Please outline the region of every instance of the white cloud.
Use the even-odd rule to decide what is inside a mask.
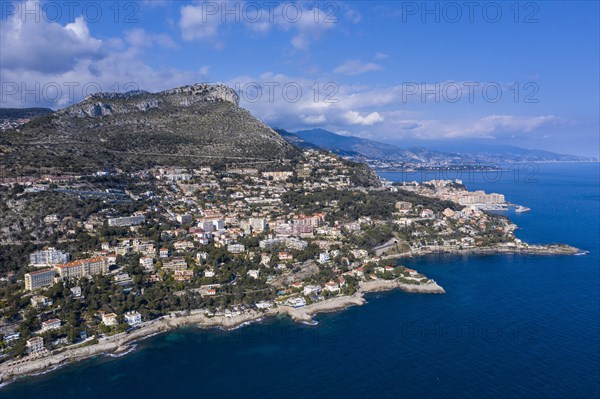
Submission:
[[[196,40],[214,44],[218,48],[223,48],[225,43],[225,26],[237,24],[254,33],[266,35],[275,30],[281,32],[291,32],[290,44],[293,51],[306,51],[314,41],[319,40],[325,33],[337,27],[342,20],[352,23],[358,23],[361,19],[360,14],[348,6],[344,4],[340,14],[340,7],[334,2],[324,4],[305,2],[267,2],[263,3],[238,1],[232,2],[207,2],[203,1],[180,7],[180,18],[178,25],[183,38],[188,41]]]
[[[349,111],[345,113],[345,117],[348,123],[355,125],[370,126],[377,123],[383,122],[384,118],[377,112],[372,112],[365,116],[361,116],[359,112],[355,111]]]
[[[44,18],[25,18],[18,13],[0,23],[0,45],[2,53],[2,62],[0,66],[0,80],[3,94],[0,105],[4,107],[47,106],[54,108],[62,107],[81,100],[85,95],[97,91],[125,91],[139,88],[151,91],[156,91],[204,80],[208,71],[208,66],[204,66],[197,71],[185,71],[174,68],[153,68],[144,61],[144,52],[148,47],[148,43],[156,43],[169,48],[173,43],[168,36],[151,34],[137,28],[126,33],[124,39],[114,38],[99,39],[92,36],[84,19],[78,16],[73,22],[62,25]]]
[[[327,123],[327,119],[325,115],[321,114],[317,115],[311,115],[305,116],[307,115],[301,115],[300,117],[303,122],[309,125],[322,125]]]
[[[365,63],[359,60],[347,60],[333,70],[334,73],[346,75],[351,76],[363,74],[368,72],[377,71],[381,69],[380,65],[371,62]]]
[[[481,138],[494,139],[504,137],[515,137],[519,134],[526,134],[531,133],[537,129],[564,122],[561,118],[553,115],[531,116],[497,115],[490,115],[475,119],[448,120],[414,119],[399,119],[393,121],[390,131],[417,138],[424,139],[455,138]]]
[[[216,47],[223,47],[223,43],[219,37],[219,28],[221,24],[221,17],[219,13],[211,13],[202,5],[186,5],[181,7],[180,12],[180,16],[179,27],[183,38],[188,41],[199,40],[212,41]],[[213,3],[218,7],[221,3]]]
[[[39,17],[37,22],[31,16],[27,17],[21,14],[27,9],[33,9],[35,2],[28,2],[26,6],[17,8],[17,13],[0,24],[0,46],[2,54],[2,61],[1,65],[2,69],[49,71],[60,73],[68,70],[74,60],[87,59],[97,59],[103,56],[101,40],[90,37],[87,25],[83,17],[78,17],[75,21],[64,26],[54,22],[48,22]]]

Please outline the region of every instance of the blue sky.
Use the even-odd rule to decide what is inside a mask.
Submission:
[[[378,2],[278,2],[124,1],[118,2],[55,1],[49,2],[5,2],[1,3],[0,50],[1,107],[46,106],[61,108],[81,99],[87,91],[121,91],[134,88],[156,91],[197,82],[225,82],[240,91],[241,105],[272,126],[294,130],[321,127],[340,133],[408,145],[471,140],[594,156],[599,156],[599,7],[597,2],[473,2]]]

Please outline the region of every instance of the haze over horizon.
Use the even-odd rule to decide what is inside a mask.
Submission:
[[[0,107],[41,107],[62,108],[80,100],[92,91],[125,91],[136,88],[155,91],[201,82],[225,82],[241,94],[241,105],[269,125],[293,130],[319,128],[407,147],[404,143],[439,143],[482,142],[598,157],[600,136],[598,87],[599,49],[598,2],[582,2],[575,5],[556,2],[482,3],[472,8],[461,3],[381,2],[332,2],[310,3],[141,1],[117,3],[77,2],[68,7],[60,2],[4,2],[1,8],[0,43],[3,50],[0,77],[2,84]]]

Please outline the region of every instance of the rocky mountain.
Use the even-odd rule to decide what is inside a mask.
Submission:
[[[89,96],[79,103],[51,114],[37,118],[15,129],[3,132],[0,136],[0,159],[7,174],[15,173],[24,174],[56,169],[63,171],[93,171],[113,167],[136,169],[157,165],[192,166],[200,164],[218,165],[248,161],[263,162],[294,158],[299,155],[299,150],[239,105],[238,97],[234,90],[223,85],[196,84],[156,93],[138,91],[123,93],[102,93]]]

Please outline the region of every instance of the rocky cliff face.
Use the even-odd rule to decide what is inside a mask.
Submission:
[[[196,84],[156,93],[141,91],[125,93],[102,93],[89,96],[83,101],[48,116],[36,119],[22,126],[18,130],[8,131],[0,137],[0,162],[6,170],[27,168],[31,170],[58,169],[79,172],[111,167],[140,169],[155,165],[192,166],[203,164],[233,163],[247,160],[258,161],[273,161],[293,158],[299,155],[298,149],[285,141],[282,137],[238,105],[240,100],[234,90],[223,85]]]
[[[80,118],[91,117],[99,117],[117,114],[126,114],[138,111],[144,111],[165,106],[188,107],[198,103],[207,103],[228,102],[239,107],[239,97],[234,90],[224,85],[196,84],[155,93],[151,93],[142,90],[132,91],[125,93],[98,93],[87,96],[81,103],[71,106],[58,112],[66,115]]]

